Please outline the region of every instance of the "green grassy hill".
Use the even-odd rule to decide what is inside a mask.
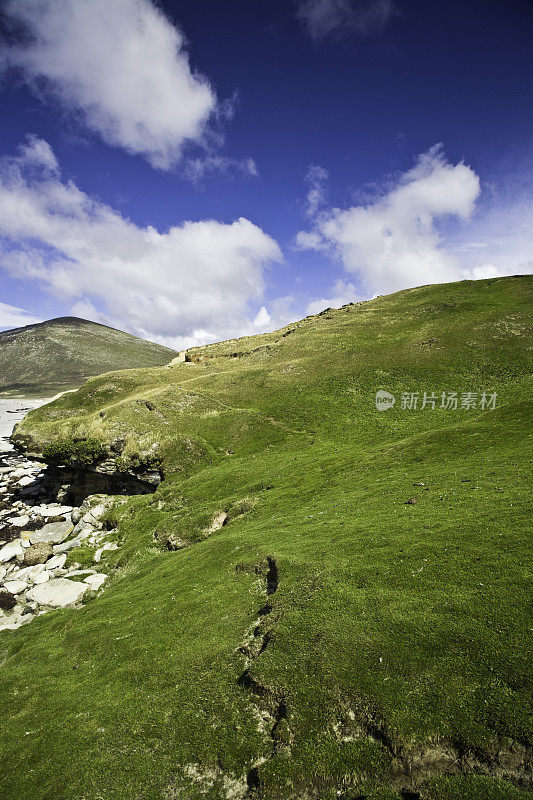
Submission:
[[[65,317],[50,320],[45,322],[0,332],[0,394],[15,394],[51,396],[60,391],[77,387],[88,377],[113,370],[164,365],[177,354],[172,350],[109,327],[74,317]]]
[[[117,569],[105,592],[79,610],[52,612],[0,640],[1,753],[0,796],[15,800],[213,800],[249,798],[260,800],[525,800],[531,788],[531,723],[530,506],[528,502],[527,436],[531,433],[530,337],[531,278],[517,277],[416,288],[308,318],[277,332],[190,351],[190,363],[92,378],[77,392],[28,414],[17,435],[33,450],[81,437],[96,438],[107,446],[118,436],[127,438],[121,469],[158,454],[165,479],[153,495],[131,497],[112,511],[108,522],[117,524],[121,549],[106,554],[106,571]],[[441,393],[476,393],[476,408],[441,408]],[[380,388],[398,398],[389,411],[377,412],[373,399]],[[402,408],[403,393],[421,393],[417,409]],[[496,409],[479,407],[483,391],[497,394]],[[437,397],[435,407],[420,408],[423,392]],[[210,533],[213,519],[227,513],[226,524]]]

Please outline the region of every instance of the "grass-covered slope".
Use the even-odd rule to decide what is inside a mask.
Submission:
[[[79,386],[88,377],[113,370],[157,366],[167,363],[177,354],[172,350],[109,327],[74,317],[65,317],[14,329],[0,332],[0,394],[16,393],[49,396],[63,390]]]
[[[204,348],[190,355],[196,363],[102,376],[27,417],[19,433],[33,449],[79,437],[96,438],[106,444],[125,437],[124,463],[156,451],[162,460],[165,479],[153,495],[130,498],[113,512],[123,546],[106,557],[116,574],[103,594],[80,610],[52,612],[0,640],[1,758],[0,796],[16,800],[194,800],[250,797],[268,800],[396,800],[419,797],[425,800],[525,800],[532,777],[526,763],[531,734],[529,670],[532,621],[527,609],[530,555],[526,449],[531,417],[528,382],[530,279],[519,277],[414,289],[303,320],[276,333]],[[373,398],[380,387],[400,396],[401,392],[498,392],[496,410],[402,409],[399,399],[389,411],[377,412]],[[219,513],[228,513],[227,524],[210,534],[208,528]]]

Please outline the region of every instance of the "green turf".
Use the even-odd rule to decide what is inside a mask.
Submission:
[[[207,347],[189,354],[196,363],[107,375],[90,380],[77,392],[30,413],[17,434],[33,451],[83,436],[108,444],[118,437],[127,440],[122,457],[129,465],[156,452],[166,477],[154,495],[130,498],[111,512],[121,549],[104,554],[105,569],[116,571],[104,593],[78,610],[53,612],[0,639],[2,716],[0,796],[16,800],[189,800],[255,797],[267,800],[400,800],[402,789],[419,792],[423,800],[516,800],[530,796],[520,754],[531,739],[529,571],[530,564],[527,441],[530,431],[530,278],[519,277],[419,288],[309,318],[272,334]],[[394,392],[497,392],[497,410],[403,410],[375,411],[374,395],[381,388]],[[268,558],[275,560],[280,586],[267,598]],[[219,511],[228,512],[229,523],[209,536],[204,532]],[[463,754],[464,774],[457,774],[447,754]],[[172,553],[164,546],[168,538],[190,545]]]

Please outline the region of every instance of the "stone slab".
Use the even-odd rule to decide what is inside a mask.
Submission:
[[[89,588],[87,584],[62,578],[56,578],[36,586],[27,593],[27,599],[38,603],[44,605],[60,608],[71,606],[80,601],[85,593]]]

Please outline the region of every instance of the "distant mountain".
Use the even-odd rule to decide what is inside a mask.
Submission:
[[[160,366],[169,362],[176,355],[175,351],[104,325],[73,317],[61,317],[40,323],[0,332],[0,393],[9,394],[13,393],[49,396],[66,389],[78,387],[87,377],[118,369]]]

